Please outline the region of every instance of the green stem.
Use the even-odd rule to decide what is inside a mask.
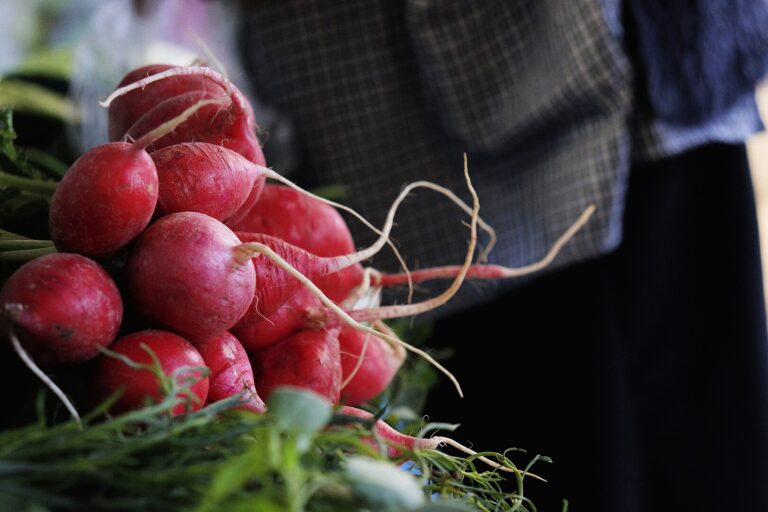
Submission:
[[[50,197],[57,188],[58,183],[51,181],[46,181],[21,177],[3,172],[0,172],[0,186],[12,187],[16,187],[26,191],[43,194]]]
[[[0,240],[30,240],[29,238],[6,230],[0,229]]]
[[[27,158],[30,162],[38,167],[41,167],[58,177],[59,179],[62,178],[68,169],[68,166],[57,158],[35,148],[24,148],[23,150],[26,154]]]
[[[305,510],[306,500],[302,491],[306,480],[301,467],[299,459],[300,455],[297,444],[298,439],[293,435],[284,441],[282,454],[283,456],[282,464],[283,468],[282,474],[285,481],[286,491],[286,496],[288,499],[288,509],[292,512],[300,512]]]
[[[12,251],[36,249],[47,248],[53,247],[53,242],[49,240],[6,240],[0,239],[0,251]]]
[[[0,252],[0,262],[22,262],[29,261],[38,257],[57,252],[54,246],[36,249],[18,250]]]

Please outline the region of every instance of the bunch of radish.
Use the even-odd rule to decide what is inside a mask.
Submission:
[[[588,211],[541,262],[522,270],[472,263],[477,226],[492,232],[478,216],[477,198],[467,178],[474,205],[466,205],[451,192],[426,182],[411,183],[396,200],[381,231],[354,214],[380,235],[371,247],[357,251],[348,227],[331,203],[309,195],[267,167],[257,136],[253,110],[241,92],[222,75],[208,68],[152,65],[129,72],[103,104],[109,107],[109,137],[113,141],[84,153],[67,172],[52,198],[48,229],[58,251],[22,265],[0,291],[0,329],[21,356],[45,379],[35,362],[44,368],[77,364],[99,357],[91,378],[94,403],[120,392],[112,412],[128,411],[162,399],[165,391],[157,370],[179,384],[189,383],[173,414],[195,411],[205,404],[238,395],[244,408],[264,413],[264,401],[276,387],[288,385],[310,390],[345,408],[346,414],[363,418],[367,414],[353,407],[370,400],[386,389],[410,350],[433,359],[403,342],[380,320],[417,314],[447,302],[465,277],[502,278],[533,271],[547,264],[592,212]],[[361,265],[386,244],[398,204],[414,188],[428,188],[444,194],[471,215],[470,243],[464,265],[387,275]],[[454,283],[441,295],[419,304],[377,306],[379,287],[414,281],[448,277]],[[132,332],[121,324],[124,302],[133,305],[149,328]],[[428,446],[388,430],[382,425],[376,428],[401,446]],[[118,268],[124,285],[120,290],[102,265]],[[268,177],[288,185],[265,184]]]

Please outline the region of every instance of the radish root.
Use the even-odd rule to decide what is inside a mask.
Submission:
[[[20,358],[29,369],[59,398],[74,420],[79,424],[82,429],[82,422],[80,416],[72,403],[66,395],[37,365],[34,361],[24,349],[12,329],[9,333],[10,340],[15,351]]]
[[[472,265],[467,275],[467,279],[498,279],[519,277],[539,271],[551,264],[555,259],[563,247],[588,221],[596,210],[595,205],[589,205],[580,216],[558,239],[543,258],[538,261],[525,266],[514,268],[497,265]],[[412,271],[408,277],[403,274],[379,274],[381,280],[377,284],[388,286],[405,283],[409,277],[414,281],[418,282],[435,279],[454,277],[461,267],[454,265],[438,267]]]
[[[454,280],[447,290],[437,296],[417,304],[386,306],[375,308],[370,308],[350,312],[350,316],[358,320],[368,320],[408,316],[434,309],[446,303],[457,293],[471,266],[477,240],[477,225],[479,221],[479,200],[469,177],[467,156],[465,152],[464,157],[464,169],[467,186],[473,200],[472,219],[470,225],[470,240],[464,262],[455,275]]]
[[[513,473],[523,476],[527,476],[546,483],[545,479],[533,473],[506,466],[490,459],[484,456],[479,456],[477,452],[448,437],[436,436],[428,439],[436,445],[444,444],[452,447],[464,453],[474,457],[491,467],[503,471]]]
[[[452,191],[450,189],[428,181],[417,181],[410,184],[415,188],[417,187],[430,189],[446,196],[466,213],[471,216],[472,214],[472,208],[469,206]],[[485,248],[478,254],[478,261],[487,261],[488,256],[497,242],[497,235],[495,229],[490,226],[482,217],[478,217],[478,224],[489,236],[489,241]]]
[[[185,122],[203,107],[215,104],[225,107],[229,105],[230,99],[210,99],[208,100],[202,100],[189,107],[177,116],[172,119],[161,124],[136,140],[132,145],[136,150],[140,150],[144,149],[164,136],[174,131],[179,126]]]
[[[189,75],[201,75],[209,78],[223,87],[230,96],[234,96],[238,105],[243,109],[247,109],[247,101],[241,92],[235,88],[233,84],[225,77],[221,74],[209,68],[201,66],[178,66],[147,77],[117,89],[110,94],[104,101],[98,103],[103,107],[109,107],[114,100],[134,90],[143,88],[152,83],[171,77]]]

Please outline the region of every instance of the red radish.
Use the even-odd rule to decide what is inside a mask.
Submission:
[[[257,286],[255,292],[254,298],[247,312],[237,325],[238,330],[272,315],[294,294],[301,288],[301,283],[291,276],[276,263],[272,259],[261,256],[253,259],[256,271]],[[236,234],[244,243],[255,242],[266,245],[282,257],[293,267],[312,281],[316,280],[321,275],[334,271],[334,263],[327,258],[319,258],[282,240],[257,233],[249,233],[237,232]]]
[[[319,276],[316,283],[321,290],[334,302],[342,302],[351,292],[355,287],[359,286],[363,278],[364,270],[363,266],[359,263],[326,276]]]
[[[4,337],[11,330],[35,360],[44,365],[58,365],[79,363],[97,356],[101,347],[109,346],[116,336],[122,319],[123,305],[118,288],[110,277],[98,264],[80,255],[63,253],[56,253],[37,258],[21,266],[7,281],[0,292],[0,328]]]
[[[402,364],[406,355],[404,349],[398,345],[393,345],[375,336],[352,329],[348,327],[343,327],[339,336],[343,383],[341,392],[342,402],[349,405],[359,405],[372,399],[384,391],[390,383]]]
[[[354,252],[355,248],[352,236],[342,216],[332,207],[314,198],[282,185],[266,184],[259,201],[241,221],[230,225],[234,231],[261,233],[282,239],[287,242],[319,256],[334,256]]]
[[[236,232],[237,236],[244,242],[243,250],[260,254],[258,247],[265,246],[281,257],[290,265],[313,282],[324,276],[337,275],[340,270],[354,265],[365,259],[377,251],[384,242],[391,226],[387,226],[382,237],[375,244],[368,248],[355,253],[330,257],[318,257],[281,239],[258,233]],[[253,303],[244,317],[238,324],[237,329],[242,329],[271,315],[276,311],[301,287],[301,283],[270,258],[266,257],[254,258],[258,282],[268,284],[257,287]],[[325,283],[334,283],[329,278]]]
[[[259,200],[266,180],[262,178],[257,174],[254,180],[254,184],[250,191],[250,193],[239,209],[232,215],[228,218],[227,223],[235,222],[242,218]]]
[[[249,160],[260,166],[264,165],[263,154],[255,136],[255,123],[251,106],[242,93],[222,75],[208,68],[191,66],[166,69],[115,90],[101,105],[107,107],[120,98],[165,80],[176,79],[182,77],[204,77],[227,91],[231,104],[228,108],[220,111],[208,110],[201,112],[201,116],[208,119],[185,125],[154,146],[155,149],[181,142],[208,142],[226,147],[239,153]],[[141,136],[156,123],[165,119],[181,109],[185,104],[194,101],[194,91],[184,90],[183,93],[164,99],[163,103],[146,112],[142,116],[130,130],[130,135],[134,137]],[[377,233],[381,233],[357,213],[352,210],[332,202],[328,203],[348,211]],[[287,183],[293,187],[297,187],[272,171],[268,176]],[[251,205],[256,202],[256,190],[246,202]],[[233,223],[247,210],[243,209],[232,218]],[[398,257],[402,261],[396,248],[387,240]],[[205,93],[197,89],[199,95]]]
[[[270,316],[249,324],[242,328],[234,327],[233,332],[248,351],[253,351],[261,350],[298,332],[303,330],[321,326],[327,316],[327,311],[317,297],[309,290],[302,287],[293,295],[276,311]],[[312,322],[313,314],[318,314],[322,317],[322,321]]]
[[[185,211],[194,211],[206,214],[218,220],[225,222],[241,210],[247,210],[251,208],[250,202],[257,200],[266,181],[266,174],[238,153],[217,145],[201,142],[176,144],[154,151],[151,156],[157,167],[159,182],[159,195],[157,209],[159,215]]]
[[[208,214],[222,221],[234,214],[236,209],[242,210],[246,194],[251,190],[251,198],[264,185],[264,181],[271,171],[248,161],[233,151],[207,143],[182,143],[153,152],[152,156],[157,165],[160,178],[160,194],[158,210],[160,214],[181,211],[196,211]],[[363,257],[356,255],[357,260],[350,262],[348,257],[320,260],[311,256],[306,257],[318,261],[319,269],[309,276],[334,300],[342,300],[362,279],[362,267],[354,263],[373,253],[368,251]],[[282,289],[286,293],[272,301],[260,300],[254,303],[253,313],[259,319],[274,312],[298,287],[298,283],[291,278],[285,287],[270,279],[271,289]],[[287,250],[279,253],[290,260],[288,254],[293,254],[291,246],[283,241],[277,242],[274,237],[261,238],[263,234],[242,234],[246,241],[260,241],[274,248],[286,246]],[[351,272],[338,272],[343,266],[353,265]],[[283,274],[272,263],[268,272]],[[299,266],[300,271],[306,273],[310,267]],[[345,245],[353,249],[351,237]],[[275,217],[281,216],[283,212],[276,210]],[[342,223],[340,216],[331,210]]]
[[[339,337],[342,369],[342,401],[353,406],[365,402],[381,393],[389,384],[404,360],[405,352],[401,346],[391,344],[372,335],[344,326]],[[296,293],[279,309],[269,317],[234,332],[249,351],[259,351],[303,330],[331,327],[339,323],[337,317],[331,312],[306,288],[302,288]],[[359,356],[363,351],[364,346],[365,351],[361,362]],[[367,336],[368,343],[364,344]]]
[[[228,224],[236,231],[261,233],[282,239],[289,243],[321,257],[342,255],[354,252],[355,248],[351,233],[341,215],[332,207],[312,197],[285,186],[267,184],[255,206],[238,222]],[[329,277],[322,276],[315,281],[319,288],[332,300],[339,302],[345,299],[351,290],[361,282],[363,270],[362,265],[358,264]]]
[[[139,237],[130,255],[126,270],[129,287],[138,309],[148,320],[175,329],[194,341],[201,341],[222,333],[230,328],[242,317],[253,299],[256,285],[256,276],[253,263],[237,251],[241,243],[235,234],[220,222],[206,215],[192,212],[170,214],[157,221]]]
[[[52,198],[49,219],[50,234],[58,250],[65,252],[75,252],[96,259],[108,259],[114,256],[144,230],[151,218],[156,206],[158,194],[158,182],[157,171],[154,163],[144,148],[158,138],[171,132],[199,110],[216,101],[208,100],[197,103],[132,144],[115,142],[96,147],[83,155],[71,166],[58,186]]]
[[[341,368],[338,339],[338,329],[325,330],[305,330],[287,338],[261,351],[251,353],[256,386],[259,391],[267,400],[274,389],[281,386],[292,386],[313,391],[317,393],[333,403],[338,403],[341,383]]]
[[[108,259],[115,255],[144,230],[152,217],[158,197],[158,180],[155,166],[150,157],[142,148],[127,143],[115,142],[96,147],[79,158],[67,172],[55,191],[51,203],[49,219],[50,235],[59,251],[75,252],[97,259]]]
[[[266,407],[263,401],[258,395],[255,387],[253,371],[246,352],[238,340],[231,333],[226,332],[195,345],[206,365],[210,369],[208,401],[210,403],[222,400],[246,392],[242,399],[244,401],[243,408],[259,413],[266,412]]]
[[[331,327],[339,324],[338,319],[334,313],[328,309],[312,291],[305,287],[302,287],[295,293],[270,316],[256,318],[255,322],[248,322],[245,316],[232,330],[248,351],[260,350],[304,329]]]
[[[140,365],[152,365],[154,361],[147,349],[151,350],[159,363],[163,374],[174,379],[179,386],[193,381],[189,389],[193,396],[188,396],[180,392],[177,396],[186,399],[174,407],[171,412],[174,415],[195,411],[201,408],[207,398],[209,387],[209,378],[203,373],[204,360],[194,346],[182,337],[166,331],[154,330],[147,330],[125,336],[117,340],[110,350]],[[130,367],[125,361],[107,354],[99,359],[93,382],[94,397],[99,403],[121,389],[123,393],[112,407],[113,412],[120,413],[141,408],[149,401],[158,403],[164,399],[168,390],[164,390],[158,377],[150,369]]]
[[[410,451],[414,451],[418,449],[436,449],[443,438],[419,438],[400,433],[388,424],[380,419],[375,419],[374,415],[364,410],[348,406],[342,406],[339,411],[342,415],[349,416],[369,421],[375,420],[374,427],[376,433],[388,446],[388,455],[394,457],[402,455],[402,449],[406,449]]]
[[[174,77],[150,84],[140,90],[134,90],[114,100],[109,109],[109,141],[118,141],[123,139],[129,128],[143,115],[162,101],[191,91],[202,91],[223,96],[227,96],[227,91],[222,87],[205,76],[190,75]],[[154,64],[135,69],[126,74],[117,86],[119,88],[147,77],[172,68],[173,66],[165,64]]]
[[[183,142],[205,142],[222,146],[238,153],[250,161],[259,165],[265,165],[265,159],[260,145],[255,133],[255,125],[247,120],[247,115],[234,102],[227,108],[213,106],[200,110],[187,124],[157,140],[148,148],[149,152]],[[198,101],[218,97],[211,93],[200,91],[193,91],[163,101],[145,114],[129,129],[126,135],[130,138],[139,138],[170,118],[174,117]]]
[[[228,108],[218,111],[210,110],[203,113],[197,122],[184,127],[162,142],[162,146],[155,144],[155,149],[180,142],[193,142],[200,141],[223,145],[228,148],[238,152],[253,162],[263,166],[265,161],[256,133],[256,127],[252,109],[242,92],[220,74],[208,68],[191,66],[187,67],[176,67],[164,70],[120,88],[113,92],[102,105],[107,106],[121,97],[158,82],[174,78],[183,81],[181,77],[194,77],[205,78],[226,90],[231,102]],[[173,116],[179,109],[183,109],[189,100],[180,99],[170,101],[190,93],[188,88],[181,94],[163,98],[163,102],[145,113],[128,131],[128,135],[135,137],[142,136],[165,119]]]
[[[138,306],[148,319],[173,328],[198,341],[213,336],[231,328],[248,310],[253,322],[276,311],[301,285],[302,275],[318,276],[337,271],[366,259],[380,249],[386,241],[393,221],[390,217],[380,239],[370,247],[357,253],[329,258],[319,258],[281,240],[258,234],[248,234],[247,243],[237,245],[238,238],[222,224],[207,215],[190,212],[167,215],[148,229],[139,239],[128,263],[129,282]],[[248,267],[260,284],[256,286],[253,277],[248,278],[240,271]],[[254,255],[262,256],[253,258],[256,268],[244,264]],[[246,300],[243,294],[249,286],[252,294],[250,300]],[[285,261],[279,264],[272,260],[282,257]]]

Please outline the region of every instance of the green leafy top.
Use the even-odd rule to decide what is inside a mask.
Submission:
[[[0,108],[0,152],[14,160],[16,159],[16,152],[13,143],[17,136],[13,127],[13,116],[11,108]]]
[[[5,174],[10,174],[31,179],[27,185],[33,185],[34,180],[38,181],[36,190],[42,193],[52,194],[56,186],[55,181],[61,178],[66,170],[66,165],[58,161],[53,157],[38,158],[37,153],[28,149],[19,150],[14,144],[17,137],[13,122],[13,112],[11,108],[0,107],[0,170]],[[14,185],[22,186],[24,182],[6,184],[0,180],[0,186]],[[34,165],[31,160],[37,160]]]
[[[524,511],[536,509],[522,496],[523,477],[518,475],[514,492],[503,488],[504,475],[475,465],[475,458],[458,457],[435,450],[406,451],[399,459],[390,459],[375,440],[371,424],[335,414],[330,404],[312,393],[288,388],[275,391],[269,400],[270,412],[262,416],[236,409],[240,398],[236,397],[209,405],[194,413],[174,418],[170,413],[190,383],[176,385],[169,378],[170,388],[163,402],[114,418],[104,416],[112,401],[107,402],[83,418],[83,428],[72,422],[51,425],[43,412],[44,396],[39,395],[39,421],[26,427],[0,432],[0,510],[84,510],[107,511],[129,510],[196,511],[327,511],[392,510],[447,511],[476,510]],[[502,454],[486,454],[502,458]]]

